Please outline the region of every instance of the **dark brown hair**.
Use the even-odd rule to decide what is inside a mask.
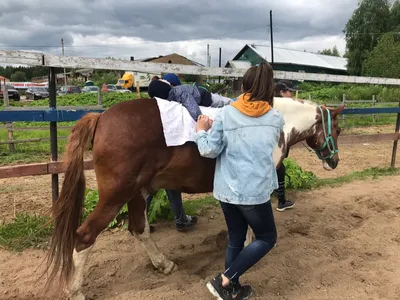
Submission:
[[[161,79],[156,75],[152,77],[152,81]]]
[[[274,91],[273,70],[270,64],[263,62],[258,66],[254,66],[248,69],[243,78],[243,89],[244,93],[250,93],[250,97],[249,101],[265,101],[269,102],[272,107],[273,105]]]

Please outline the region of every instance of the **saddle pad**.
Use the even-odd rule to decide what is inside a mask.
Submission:
[[[167,146],[179,146],[184,144],[189,141],[194,142],[196,133],[196,123],[184,106],[178,102],[170,101],[156,97],[157,104],[159,108],[165,140]],[[212,119],[216,119],[215,118],[222,108],[204,107],[200,105],[201,113],[208,116]]]

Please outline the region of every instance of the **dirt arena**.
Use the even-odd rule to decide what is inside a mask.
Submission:
[[[336,188],[325,188],[304,192],[290,192],[288,196],[297,202],[295,209],[281,213],[274,211],[278,229],[278,243],[276,248],[243,277],[241,281],[251,283],[255,290],[254,299],[338,300],[343,299],[400,299],[400,206],[398,189],[400,175],[362,182],[352,182]],[[126,231],[105,232],[99,239],[89,258],[85,273],[83,292],[91,299],[116,299],[120,300],[141,299],[212,299],[205,287],[205,281],[223,269],[224,261],[224,246],[217,247],[216,236],[226,228],[220,209],[216,207],[204,213],[200,218],[198,228],[191,233],[177,233],[171,223],[159,224],[153,236],[162,251],[179,266],[179,271],[169,276],[160,274],[154,270],[144,250]],[[0,299],[55,299],[41,295],[42,281],[34,282],[38,276],[35,272],[45,253],[39,250],[27,250],[19,254],[0,249]],[[389,167],[392,143],[383,143],[352,146],[340,146],[341,161],[337,170],[330,172],[324,171],[318,159],[304,148],[291,149],[290,157],[295,158],[304,169],[312,171],[320,177],[335,177],[372,167]],[[6,221],[10,220],[15,212],[45,212],[51,203],[50,176],[0,179],[0,219]],[[347,133],[375,133],[394,130],[391,126]],[[95,187],[96,183],[93,171],[87,171],[88,187]]]

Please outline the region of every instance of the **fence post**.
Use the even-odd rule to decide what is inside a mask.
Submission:
[[[312,97],[310,93],[308,99],[310,101],[312,101]]]
[[[137,99],[139,99],[141,97],[140,94],[140,84],[138,80],[136,83],[136,84]]]
[[[49,72],[49,105],[50,109],[56,109],[56,70],[54,67],[50,67]],[[51,161],[56,162],[58,159],[58,151],[57,128],[57,122],[50,122],[50,132],[51,154]],[[58,174],[51,174],[52,182],[52,199],[53,203],[58,200],[59,192],[59,178]]]
[[[343,105],[346,105],[346,96],[344,93],[343,96],[342,101]],[[346,115],[342,114],[342,119],[345,124],[345,116]]]
[[[4,84],[3,96],[4,106],[7,107],[9,106],[9,100],[8,89],[7,84]]]
[[[7,124],[8,134],[8,139],[10,142],[9,145],[9,150],[10,152],[14,152],[15,150],[15,144],[10,141],[13,141],[14,141],[13,132],[13,123],[11,122]]]
[[[398,143],[398,139],[394,141],[392,153],[391,167],[394,168],[395,166],[396,158]],[[400,113],[398,113],[397,116],[396,124],[395,133],[399,134],[400,124]],[[399,108],[400,106],[400,100],[399,102]]]
[[[373,107],[376,108],[376,97],[377,96],[373,95],[373,100],[372,98],[373,102]],[[376,123],[376,114],[373,114],[373,123]]]
[[[101,106],[102,106],[102,93],[101,89],[99,89],[98,94],[98,105]]]

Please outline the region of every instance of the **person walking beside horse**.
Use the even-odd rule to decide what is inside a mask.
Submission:
[[[283,162],[277,170],[278,182],[278,189],[274,192],[276,192],[278,198],[278,202],[277,211],[281,212],[287,209],[294,208],[295,203],[291,201],[286,199],[285,194],[285,183],[286,169]],[[288,80],[281,80],[276,83],[275,88],[275,97],[280,98],[284,97],[287,98],[293,98],[292,92],[298,90],[293,87],[293,83]],[[288,147],[286,153],[285,158],[287,158],[289,154],[289,149]]]
[[[269,64],[262,63],[257,67],[251,67],[244,76],[242,89],[244,93],[231,105],[224,107],[213,122],[209,132],[211,122],[207,116],[200,116],[197,125],[197,132],[196,141],[201,156],[209,158],[217,158],[214,180],[214,197],[219,201],[224,214],[228,230],[229,240],[226,254],[225,271],[219,274],[207,283],[207,287],[212,294],[219,299],[227,300],[235,299],[239,300],[246,299],[252,295],[252,289],[250,285],[242,286],[239,282],[239,278],[262,258],[275,246],[277,239],[276,227],[270,199],[270,195],[277,186],[277,175],[273,155],[274,149],[277,147],[284,124],[284,119],[280,112],[272,108],[274,95],[273,70]],[[248,225],[254,232],[257,239],[244,249]]]

